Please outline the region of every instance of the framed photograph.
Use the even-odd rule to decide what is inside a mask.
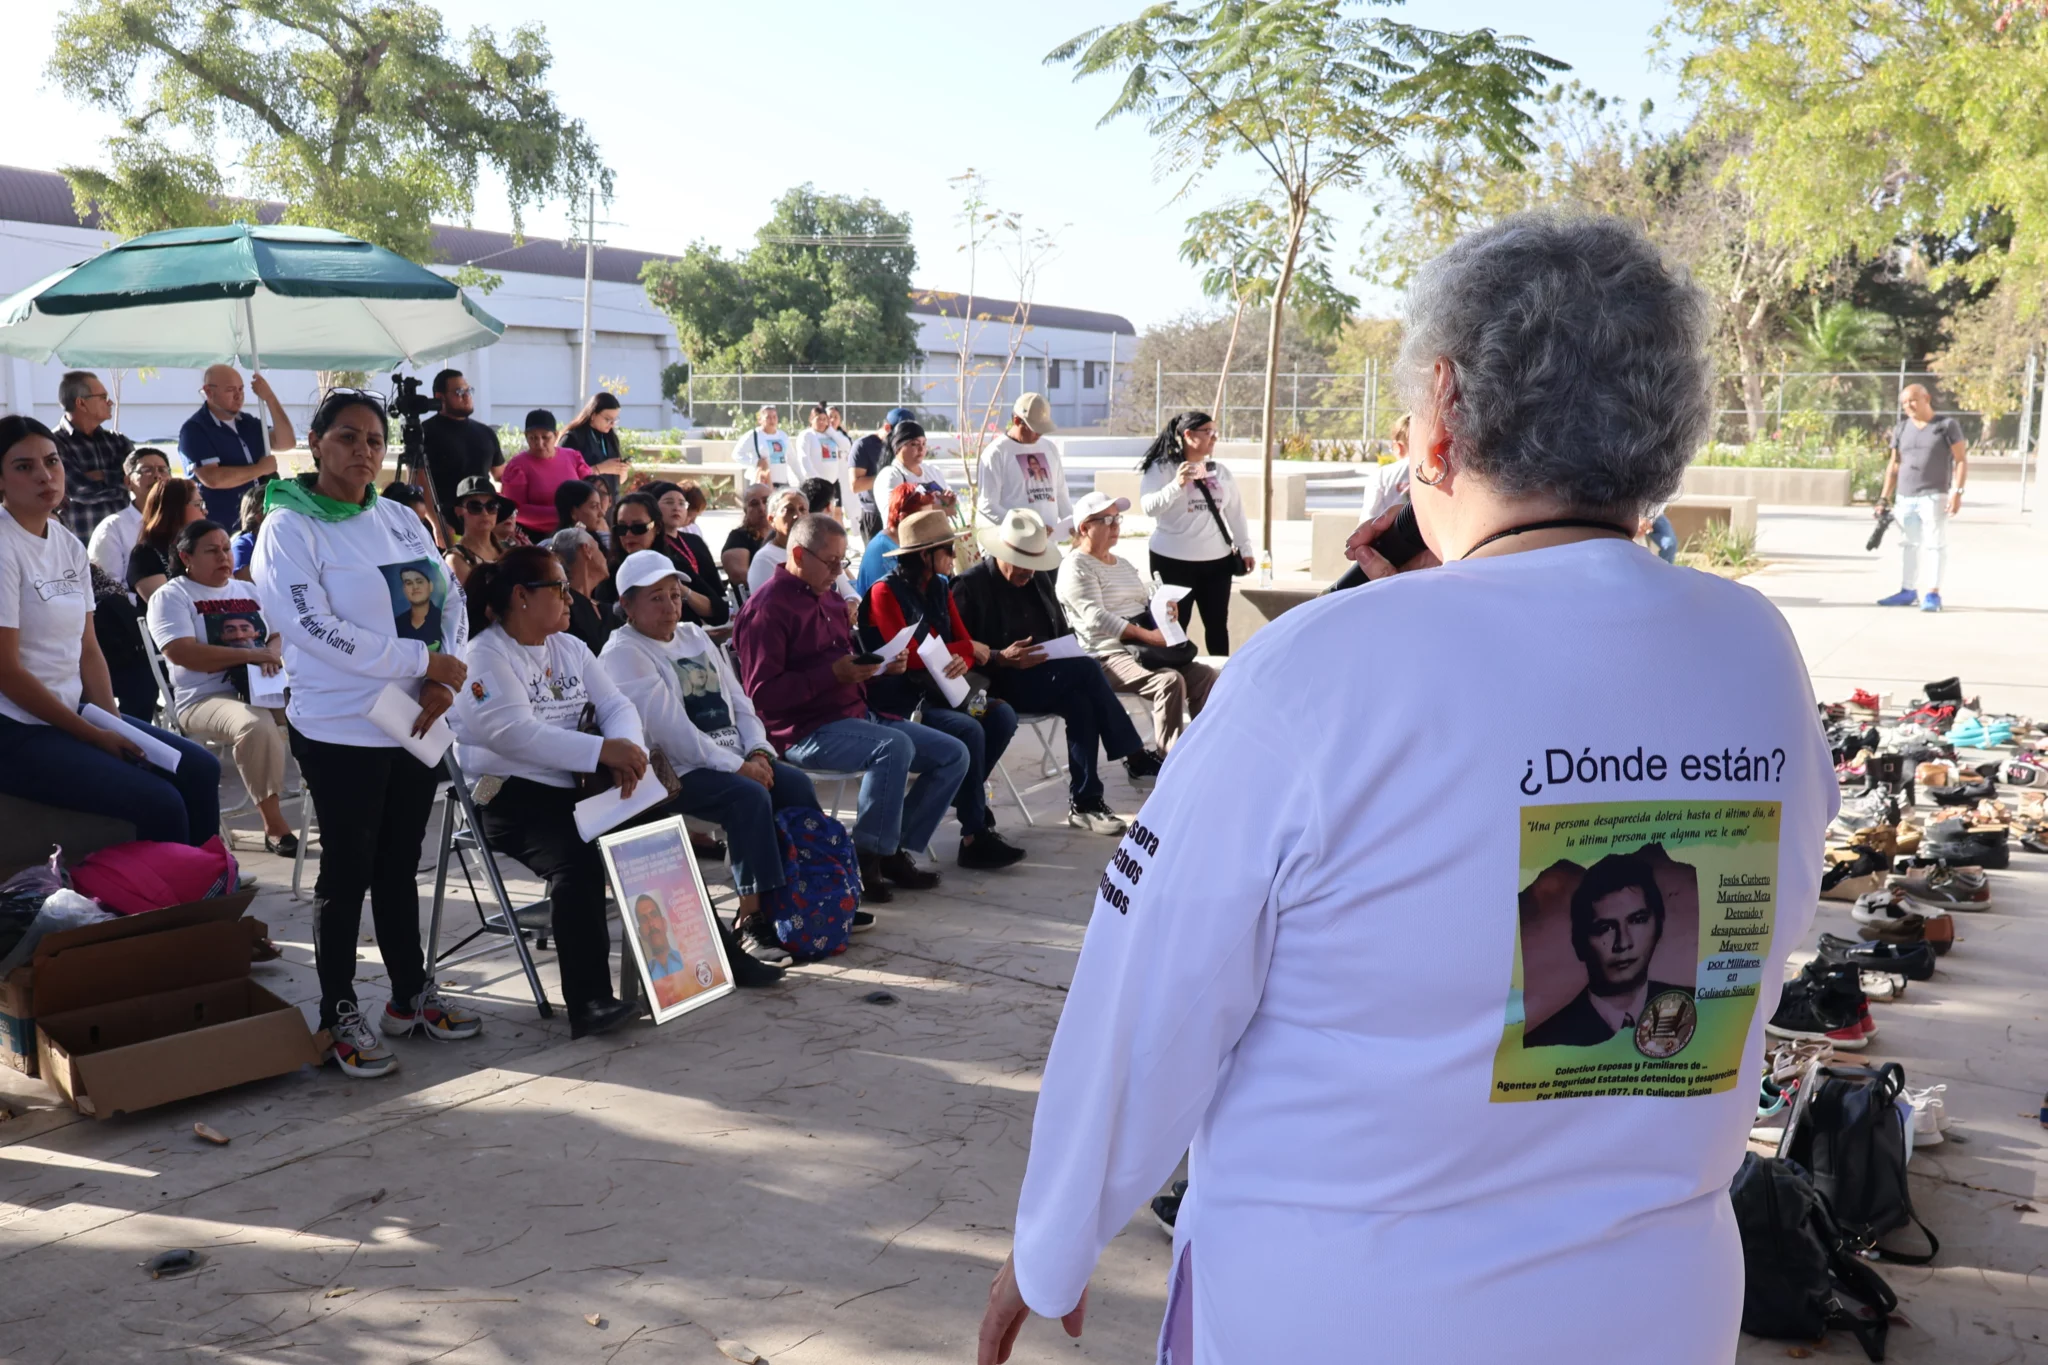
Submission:
[[[734,991],[730,966],[681,816],[603,836],[597,841],[615,899],[621,908],[624,934],[638,963],[641,980],[657,1024],[665,1023]]]

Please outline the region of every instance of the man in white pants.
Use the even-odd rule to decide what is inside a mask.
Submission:
[[[1902,417],[1887,440],[1892,452],[1876,514],[1893,509],[1901,532],[1902,584],[1900,591],[1879,601],[1882,606],[1920,606],[1925,612],[1942,610],[1940,587],[1946,548],[1946,519],[1959,511],[1967,474],[1967,445],[1954,417],[1935,417],[1930,395],[1922,385],[1911,384],[1901,394]],[[1920,568],[1923,551],[1926,559],[1924,577]],[[1923,580],[1928,585],[1923,597],[1919,585]]]

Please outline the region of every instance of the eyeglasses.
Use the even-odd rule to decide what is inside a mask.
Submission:
[[[386,404],[382,395],[365,389],[349,387],[336,387],[326,390],[322,397],[322,404],[337,397],[346,397],[352,400],[363,402],[373,407],[381,414],[386,413]],[[240,392],[240,385],[227,392]]]
[[[1124,519],[1119,513],[1106,516],[1091,518],[1084,522],[1084,526],[1092,525],[1097,526],[1120,527]]]
[[[548,580],[523,585],[528,591],[553,590],[558,592],[564,601],[570,600],[571,594],[571,585],[565,580]]]
[[[616,531],[622,534],[631,535],[641,535],[651,533],[653,527],[652,523],[647,521],[635,522],[620,521],[614,524]]]
[[[452,386],[447,391],[451,396],[466,397],[473,395],[473,389],[467,386]]]
[[[821,556],[812,555],[807,552],[807,563],[813,563],[826,568],[835,576],[842,572],[847,561],[847,556],[843,555],[833,559],[827,559]]]

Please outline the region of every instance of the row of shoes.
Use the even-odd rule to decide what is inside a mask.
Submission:
[[[1781,1143],[1785,1130],[1783,1121],[1789,1118],[1800,1094],[1817,1070],[1838,1060],[1835,1045],[1828,1040],[1803,1039],[1777,1043],[1769,1053],[1758,1093],[1757,1125],[1751,1129],[1750,1140],[1774,1146]],[[1903,1100],[1910,1108],[1911,1150],[1941,1144],[1950,1126],[1945,1107],[1945,1084],[1905,1090]]]

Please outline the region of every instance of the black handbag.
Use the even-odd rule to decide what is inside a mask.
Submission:
[[[1244,555],[1236,544],[1205,481],[1198,478],[1193,484],[1200,492],[1219,532],[1231,549],[1231,569],[1233,577],[1243,577],[1251,572]]]
[[[1149,670],[1177,670],[1195,662],[1198,655],[1197,645],[1190,639],[1174,646],[1142,644],[1133,646],[1135,656],[1140,665]],[[1154,630],[1158,628],[1151,612],[1147,610],[1130,619],[1131,624]]]

